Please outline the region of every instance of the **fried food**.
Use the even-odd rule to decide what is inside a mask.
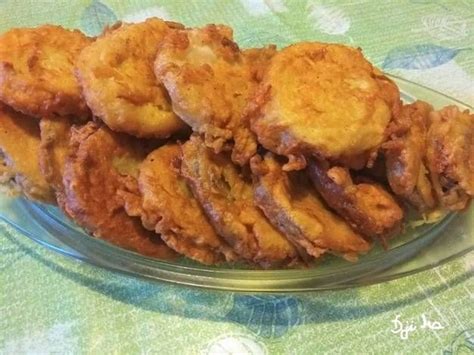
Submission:
[[[75,115],[79,117],[89,116],[90,112],[83,98],[73,73],[74,62],[82,49],[93,41],[77,30],[67,30],[59,26],[45,25],[37,28],[23,28],[13,29],[0,36],[0,100],[17,110],[31,116],[39,118],[53,114],[60,115]]]
[[[430,125],[427,138],[427,145],[426,158],[431,181],[437,197],[442,207],[449,210],[462,210],[466,208],[474,194],[474,115],[467,110],[461,112],[456,106],[448,106],[439,111],[431,111],[430,116]]]
[[[136,191],[129,191],[124,193],[124,199],[129,202],[126,206],[129,215],[141,217],[143,225],[148,229],[160,234],[165,243],[180,254],[205,264],[216,264],[225,261],[236,261],[236,255],[225,241],[218,236],[209,222],[198,202],[194,197],[186,182],[179,174],[179,164],[181,153],[180,147],[176,144],[170,143],[151,152],[140,166],[137,187]],[[134,201],[138,196],[139,202]]]
[[[86,100],[94,115],[104,121],[109,128],[115,131],[128,133],[138,137],[150,137],[165,138],[184,128],[185,124],[174,114],[165,89],[161,83],[157,81],[153,73],[153,63],[159,43],[170,30],[172,25],[153,17],[142,23],[134,24],[122,24],[108,30],[92,44],[82,51],[77,62],[76,75],[82,88]]]
[[[263,211],[272,224],[295,243],[304,247],[308,254],[317,257],[324,253],[328,252],[340,255],[350,260],[356,260],[358,254],[370,250],[370,244],[355,232],[351,228],[345,221],[330,211],[324,206],[310,182],[306,174],[300,171],[287,173],[282,170],[282,166],[272,153],[267,153],[263,159],[257,155],[251,159],[251,168],[254,175],[254,195],[256,203]]]
[[[167,259],[175,256],[174,252],[165,245],[157,234],[147,230],[140,224],[140,219],[128,216],[124,208],[123,201],[116,192],[128,184],[129,180],[135,178],[138,172],[139,163],[145,158],[148,151],[143,143],[128,136],[112,132],[107,127],[91,122],[81,127],[74,127],[71,132],[71,153],[67,158],[63,176],[65,198],[64,205],[66,212],[76,223],[90,232],[94,236],[108,241],[119,246],[136,251],[142,254]]]
[[[354,184],[347,168],[336,166],[329,169],[328,163],[313,159],[309,162],[308,169],[309,173],[314,185],[329,207],[331,208],[343,218],[356,230],[363,235],[381,239],[382,243],[388,238],[400,230],[402,220],[404,215],[403,211],[393,197],[380,185],[373,183],[364,183]]]
[[[246,107],[256,87],[258,78],[262,68],[275,51],[274,46],[260,50],[256,49],[242,53],[237,45],[232,39],[232,30],[225,26],[209,25],[201,29],[181,30],[170,33],[160,45],[155,63],[155,74],[164,84],[171,98],[174,111],[187,123],[192,127],[193,131],[204,135],[204,143],[217,153],[230,149],[233,141],[232,160],[243,166],[256,151],[256,140],[245,117]]]
[[[26,198],[37,201],[54,204],[55,200],[54,194],[48,183],[44,178],[39,169],[38,156],[40,144],[40,133],[38,122],[0,103],[0,183],[6,188],[8,193],[15,194],[22,193]]]
[[[394,120],[389,127],[389,140],[383,144],[384,153],[386,160],[386,174],[392,191],[397,195],[402,197],[413,205],[421,212],[425,212],[433,209],[436,205],[436,201],[428,174],[428,170],[424,162],[427,147],[426,140],[428,129],[428,118],[430,113],[433,109],[431,105],[421,101],[416,101],[415,103],[402,106],[400,112],[394,116]]]
[[[296,248],[276,229],[270,223],[254,203],[252,183],[241,174],[228,155],[222,153],[217,154],[205,146],[203,140],[198,136],[193,136],[182,147],[182,157],[181,174],[186,179],[196,198],[200,203],[214,228],[227,242],[241,258],[265,267],[287,265],[297,262],[299,258]]]
[[[50,116],[52,117],[45,117],[40,120],[40,124],[41,140],[39,156],[39,163],[40,169],[47,182],[50,184],[55,191],[63,191],[64,188],[63,183],[64,168],[67,157],[70,154],[69,145],[71,129],[74,123],[73,119],[69,117]]]
[[[306,167],[306,157],[315,156],[336,161],[352,161],[357,158],[359,167],[369,164],[375,159],[376,153],[385,138],[385,131],[392,115],[392,111],[399,102],[399,91],[395,84],[367,61],[363,56],[360,50],[336,44],[326,44],[314,42],[302,42],[283,49],[273,57],[253,100],[250,117],[252,129],[257,135],[259,142],[270,151],[288,157],[290,161],[284,166],[284,170],[298,170]]]

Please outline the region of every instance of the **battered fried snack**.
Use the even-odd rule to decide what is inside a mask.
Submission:
[[[254,98],[251,110],[251,126],[261,144],[270,151],[289,157],[289,162],[284,166],[284,170],[298,170],[306,167],[306,156],[313,156],[332,160],[349,162],[357,160],[359,168],[372,162],[380,145],[384,142],[386,128],[391,118],[392,110],[399,102],[399,91],[395,84],[367,61],[359,50],[341,45],[312,42],[302,42],[290,46],[277,53],[273,58]]]
[[[75,121],[72,117],[60,117],[56,116],[54,117],[45,117],[41,119],[39,124],[41,135],[41,142],[39,152],[39,164],[41,172],[47,181],[55,191],[64,191],[63,179],[65,162],[70,151],[69,145],[71,129]]]
[[[367,252],[370,248],[370,244],[359,235],[353,231],[345,221],[328,210],[317,195],[306,174],[300,171],[287,173],[282,170],[282,166],[272,153],[267,153],[263,159],[257,155],[251,159],[251,167],[254,179],[254,196],[256,203],[263,211],[272,224],[295,243],[304,247],[308,254],[318,257],[327,252],[340,255],[349,260],[357,260],[357,254]]]
[[[40,172],[38,161],[38,157],[40,142],[40,134],[38,122],[20,113],[16,112],[5,105],[0,103],[0,183],[6,188],[8,193],[15,194],[22,193],[27,199],[53,204],[55,203],[54,193]]]
[[[217,233],[223,237],[240,257],[263,267],[288,265],[297,262],[299,259],[296,248],[280,233],[274,228],[254,203],[252,183],[241,174],[228,155],[215,153],[210,149],[205,147],[203,140],[198,136],[193,136],[182,147],[182,158],[181,173],[186,179],[196,198],[200,203]]]
[[[426,158],[432,184],[441,207],[450,210],[462,210],[466,208],[474,194],[474,115],[467,110],[461,112],[456,106],[448,106],[439,111],[431,111],[430,116],[430,126],[428,132]]]
[[[38,118],[54,114],[59,115],[74,115],[78,117],[85,117],[91,114],[87,107],[73,73],[74,62],[83,48],[93,41],[77,30],[67,30],[59,26],[45,25],[37,28],[23,28],[13,29],[0,36],[0,100],[11,106],[16,110]]]
[[[386,173],[391,189],[397,195],[402,197],[413,205],[421,212],[426,212],[436,207],[436,201],[428,175],[428,171],[424,162],[427,147],[426,140],[428,128],[428,117],[433,108],[427,102],[417,101],[415,103],[402,106],[400,112],[394,116],[394,120],[389,127],[389,140],[383,144],[384,153],[386,160]]]
[[[139,218],[131,218],[125,211],[122,200],[116,191],[124,188],[138,171],[139,164],[145,157],[148,151],[143,143],[131,137],[113,132],[106,127],[91,122],[81,127],[74,127],[71,132],[71,153],[67,158],[63,176],[65,198],[63,207],[68,215],[73,218],[76,223],[90,232],[94,236],[108,241],[121,247],[133,250],[145,255],[167,259],[175,256],[174,252],[165,245],[158,235],[145,229],[140,222]]]
[[[166,244],[180,254],[205,264],[216,264],[225,261],[236,261],[236,256],[230,247],[217,235],[185,181],[179,174],[179,162],[181,154],[180,147],[176,144],[170,143],[151,152],[140,166],[137,187],[136,191],[122,192],[126,202],[126,208],[129,215],[140,217],[145,228],[159,233]]]
[[[245,117],[245,110],[251,96],[256,88],[259,72],[275,51],[274,47],[260,50],[256,49],[242,53],[237,45],[232,39],[232,29],[225,26],[209,25],[200,29],[175,31],[169,34],[161,44],[155,63],[155,74],[164,84],[171,98],[174,111],[187,123],[192,127],[193,131],[204,135],[205,144],[217,153],[230,149],[233,140],[232,160],[243,166],[256,151],[256,140]]]
[[[153,72],[153,63],[159,43],[170,30],[172,25],[158,19],[154,18],[138,24],[121,24],[108,30],[91,45],[82,51],[77,62],[76,75],[82,88],[86,100],[94,115],[104,121],[108,127],[115,131],[128,133],[138,137],[150,137],[165,138],[185,127],[184,123],[173,113],[166,91],[162,84],[155,79]]]
[[[391,195],[379,185],[374,183],[364,183],[354,184],[348,170],[345,168],[336,166],[330,169],[327,163],[313,159],[309,162],[308,169],[309,173],[314,185],[330,208],[331,208],[349,223],[355,230],[364,235],[374,238],[379,238],[384,244],[386,239],[393,235],[400,230],[401,225],[404,215],[403,211]]]

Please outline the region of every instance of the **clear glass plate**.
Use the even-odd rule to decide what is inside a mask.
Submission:
[[[0,218],[9,223],[23,234],[45,246],[68,256],[108,269],[146,278],[182,284],[223,290],[273,292],[320,290],[360,286],[390,280],[431,268],[468,252],[474,249],[473,231],[474,211],[473,207],[462,213],[452,213],[436,224],[425,225],[415,228],[407,227],[405,231],[391,242],[388,250],[384,250],[378,245],[366,255],[360,257],[359,262],[351,263],[336,257],[326,256],[307,269],[287,270],[252,270],[240,268],[236,265],[225,265],[217,267],[204,266],[183,258],[173,262],[165,262],[143,256],[91,237],[71,222],[56,208],[29,202],[22,199],[15,199],[0,195]],[[435,91],[400,78],[392,77],[401,89],[404,101],[409,102],[419,99],[430,102],[437,108],[452,104],[472,110],[469,106]]]

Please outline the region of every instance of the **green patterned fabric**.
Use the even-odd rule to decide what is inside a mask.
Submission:
[[[139,280],[92,267],[47,250],[0,223],[0,354],[45,353],[116,354],[235,354],[398,353],[471,353],[474,349],[474,283],[472,278],[474,259],[473,253],[435,269],[387,283],[342,291],[277,295],[245,294],[206,291]],[[118,20],[137,21],[153,16],[179,21],[189,26],[197,26],[209,23],[225,23],[234,27],[236,40],[244,47],[275,43],[282,46],[301,40],[340,42],[360,46],[374,63],[385,70],[445,93],[469,104],[474,105],[474,2],[470,0],[459,1],[425,0],[369,1],[292,0],[173,0],[102,0],[84,1],[44,0],[0,0],[0,32],[16,27],[53,23],[81,29],[90,35],[97,35],[103,27]],[[405,331],[399,333],[400,323]]]

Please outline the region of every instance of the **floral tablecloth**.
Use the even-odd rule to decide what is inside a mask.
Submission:
[[[116,274],[67,258],[45,249],[1,223],[0,228],[0,354],[44,353],[127,354],[302,354],[325,353],[471,353],[474,349],[474,257],[472,253],[438,268],[398,280],[372,286],[340,291],[277,295],[245,294],[207,291],[144,281]],[[119,20],[136,21],[153,16],[179,21],[191,26],[213,23],[225,23],[234,27],[236,40],[244,47],[273,43],[283,46],[301,40],[341,42],[362,47],[366,56],[384,70],[436,89],[469,104],[474,105],[474,1],[410,0],[377,1],[283,0],[168,0],[84,0],[80,1],[50,0],[0,0],[0,32],[15,27],[53,23],[81,29],[90,35],[97,35],[103,26]]]

